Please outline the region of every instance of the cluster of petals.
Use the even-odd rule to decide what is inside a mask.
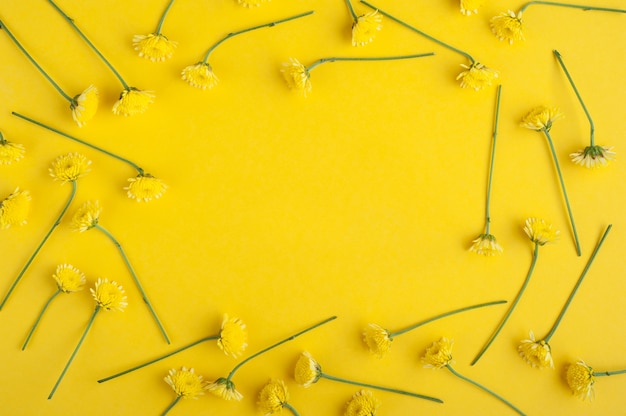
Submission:
[[[225,313],[217,343],[218,346],[225,354],[236,358],[242,355],[248,345],[248,336],[245,323],[240,318],[231,318]]]
[[[0,229],[6,229],[13,225],[23,225],[27,223],[27,219],[30,208],[31,197],[29,192],[25,190],[20,190],[19,187],[0,202]]]
[[[159,33],[152,33],[147,35],[135,35],[132,40],[134,48],[139,54],[139,56],[150,60],[154,62],[163,61],[171,58],[177,45],[177,43],[168,39],[167,37]]]
[[[363,340],[370,352],[379,358],[382,358],[390,350],[392,343],[392,339],[388,331],[377,324],[369,323],[363,331]]]
[[[235,384],[229,379],[220,377],[216,381],[212,382],[207,385],[207,390],[218,397],[228,401],[240,401],[243,399],[243,395],[235,389]]]
[[[89,289],[99,308],[106,310],[114,310],[123,311],[127,305],[127,297],[122,286],[115,281],[110,281],[107,279],[98,278],[94,288]]]
[[[86,282],[85,274],[71,264],[59,264],[56,269],[54,274],[52,276],[56,282],[59,290],[64,293],[70,293],[82,290]]]
[[[439,369],[451,364],[453,360],[452,355],[452,347],[453,341],[443,336],[442,338],[432,343],[427,349],[422,359],[425,368],[430,368]]]
[[[9,165],[16,162],[20,160],[24,157],[25,149],[22,144],[16,143],[11,142],[4,139],[0,135],[0,165]]]
[[[361,390],[356,393],[353,396],[346,404],[344,416],[375,416],[382,403],[368,390]]]
[[[595,381],[594,370],[583,361],[580,360],[568,366],[566,373],[566,378],[568,385],[574,394],[583,400],[587,400],[592,401],[595,397],[594,387]]]
[[[612,151],[613,147],[593,145],[595,146],[588,146],[581,150],[571,153],[570,156],[571,160],[576,164],[588,168],[593,168],[606,166],[615,159],[616,152]]]
[[[542,246],[549,243],[555,242],[559,237],[560,231],[554,228],[553,225],[548,223],[544,219],[528,218],[525,223],[524,231],[528,237],[532,242]]]
[[[382,28],[382,15],[380,15],[376,9],[374,11],[366,13],[360,16],[353,22],[352,29],[352,46],[362,46],[372,42],[377,34]]]
[[[50,175],[56,180],[58,180],[64,183],[73,182],[79,178],[87,174],[90,170],[91,161],[89,161],[83,154],[72,152],[67,154],[59,156],[53,161],[49,171]]]
[[[128,178],[129,185],[123,189],[127,191],[128,197],[139,202],[147,202],[159,198],[164,194],[168,187],[161,179],[157,178],[150,174],[139,173],[136,177]]]
[[[98,201],[85,201],[77,210],[71,220],[71,228],[75,231],[84,232],[94,227],[98,224],[102,209]]]
[[[115,115],[130,116],[144,113],[154,101],[155,95],[152,91],[142,90],[132,87],[128,87],[121,92],[119,98],[115,103],[112,110]]]
[[[486,256],[492,256],[499,255],[503,253],[503,249],[501,245],[497,242],[496,237],[491,234],[480,234],[473,242],[473,243],[469,250],[475,253]]]
[[[540,106],[533,109],[522,118],[521,126],[531,130],[540,131],[544,130],[548,132],[551,128],[554,121],[562,116],[558,108],[545,106]]]
[[[99,94],[98,90],[95,86],[91,85],[81,93],[75,96],[70,103],[70,107],[73,119],[79,127],[83,127],[87,122],[93,118],[98,108],[99,98]]]
[[[461,64],[461,66],[466,69],[458,75],[456,79],[460,81],[461,88],[470,88],[479,91],[492,85],[494,81],[499,75],[498,71],[488,67],[479,62],[475,62],[470,65]]]
[[[204,394],[208,387],[202,376],[195,373],[194,368],[187,368],[183,366],[180,370],[170,369],[168,375],[163,379],[174,391],[178,397],[189,399],[195,399]]]
[[[476,14],[478,13],[478,9],[484,5],[485,1],[486,0],[460,0],[460,12],[465,15],[470,16],[468,15]]]
[[[317,382],[320,378],[322,374],[321,366],[312,356],[309,352],[305,351],[300,355],[295,367],[294,374],[295,381],[300,385],[306,388]]]
[[[219,80],[208,63],[204,62],[199,62],[193,65],[190,65],[184,68],[181,74],[183,80],[193,87],[201,89],[210,89],[214,87],[218,84]]]
[[[271,379],[261,390],[258,397],[257,406],[260,411],[264,416],[268,416],[276,413],[280,413],[283,408],[289,399],[289,394],[286,385],[283,380],[277,379]]]
[[[512,11],[508,10],[490,19],[490,27],[495,36],[501,41],[505,41],[512,45],[515,42],[524,41],[525,37],[523,31],[522,11],[516,14]]]
[[[529,339],[522,340],[518,346],[518,352],[524,361],[533,367],[542,369],[545,368],[554,368],[550,345],[544,340],[536,340],[532,331],[529,334]]]
[[[310,74],[306,67],[294,58],[289,58],[289,62],[283,64],[281,71],[289,88],[305,96],[312,91],[312,85],[310,79]]]

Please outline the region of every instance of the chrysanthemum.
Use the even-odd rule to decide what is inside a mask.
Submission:
[[[536,341],[534,334],[531,330],[529,333],[530,339],[522,340],[518,347],[519,355],[529,364],[533,367],[536,367],[541,369],[549,367],[554,368],[553,360],[551,354],[551,346],[544,340]]]
[[[0,229],[6,229],[13,225],[23,225],[27,223],[27,218],[30,206],[31,197],[29,192],[25,190],[20,190],[19,187],[0,202]]]
[[[154,62],[161,61],[171,58],[176,47],[177,43],[168,39],[167,37],[161,34],[152,33],[148,35],[135,35],[132,41],[135,50],[139,52],[139,56],[150,60]]]
[[[251,8],[252,7],[257,7],[266,2],[270,0],[237,0],[238,4],[242,5],[242,6]]]
[[[279,413],[288,401],[289,399],[289,394],[286,386],[283,380],[277,379],[271,379],[260,391],[257,403],[258,408],[264,416],[268,416],[275,413]]]
[[[310,74],[306,67],[294,58],[289,58],[289,63],[283,63],[283,67],[281,70],[289,88],[300,93],[305,96],[312,91],[312,85],[310,79]]]
[[[382,28],[382,15],[379,14],[377,10],[374,10],[358,17],[356,21],[353,22],[352,29],[352,46],[362,46],[372,42],[377,34]]]
[[[480,234],[473,242],[473,243],[469,250],[478,254],[486,256],[493,256],[498,255],[503,253],[503,249],[499,243],[497,242],[496,237],[491,234]]]
[[[90,171],[90,166],[91,162],[84,155],[77,153],[67,153],[69,154],[62,155],[56,158],[52,163],[52,165],[49,169],[49,173],[55,180],[59,180],[64,183],[73,182],[86,174]]]
[[[0,135],[0,165],[9,165],[20,160],[24,157],[25,149],[23,145],[21,144],[10,142],[6,140]]]
[[[594,388],[595,378],[593,369],[581,360],[568,366],[566,376],[567,382],[573,393],[583,400],[589,399],[591,402],[595,396]]]
[[[549,131],[551,128],[554,121],[563,115],[558,111],[558,108],[553,107],[542,106],[534,108],[522,118],[521,126],[532,130],[539,131],[544,130]]]
[[[193,368],[188,369],[184,366],[179,370],[173,369],[169,370],[169,374],[163,380],[173,389],[177,396],[187,399],[197,399],[199,395],[204,395],[207,388],[207,383],[203,380],[203,376],[196,374]]]
[[[95,227],[98,223],[100,215],[102,211],[98,201],[87,201],[78,208],[71,221],[71,226],[73,230],[83,232]]]
[[[129,184],[125,189],[128,197],[139,202],[147,202],[161,197],[167,189],[167,185],[161,180],[149,174],[142,173],[133,178],[128,178]]]
[[[606,166],[609,162],[614,160],[616,153],[612,151],[613,147],[601,146],[595,145],[593,146],[588,146],[584,149],[570,154],[570,157],[574,163],[588,168],[592,168]]]
[[[528,218],[525,223],[524,231],[531,241],[542,246],[548,243],[554,242],[559,238],[560,230],[554,229],[552,224],[548,224],[545,220],[533,218]]]
[[[379,407],[380,407],[381,403],[370,391],[360,390],[347,402],[344,416],[375,416]]]
[[[214,87],[218,84],[219,80],[208,63],[203,62],[199,62],[195,64],[185,67],[182,72],[182,79],[192,86],[201,89],[210,89]]]
[[[117,115],[129,116],[144,113],[147,109],[154,101],[155,96],[153,92],[139,89],[132,87],[127,87],[121,93],[119,99],[113,106],[113,113]]]
[[[465,15],[470,15],[474,13],[476,14],[478,13],[478,9],[484,5],[485,0],[460,0],[460,12]]]
[[[235,358],[239,357],[244,352],[248,345],[247,341],[248,337],[246,327],[242,320],[238,318],[231,318],[225,313],[221,327],[219,339],[217,341],[218,347],[227,355],[229,355]]]
[[[523,31],[522,11],[516,15],[513,11],[509,10],[490,19],[490,27],[495,36],[501,41],[508,41],[511,45],[515,41],[524,41],[525,37]]]
[[[70,103],[70,107],[73,119],[77,124],[80,127],[84,126],[87,121],[91,120],[97,111],[99,100],[99,93],[96,87],[91,85],[80,94],[75,96]]]
[[[69,264],[61,264],[57,266],[55,273],[52,276],[56,282],[59,290],[65,293],[70,293],[82,290],[86,282],[85,275],[75,267]]]
[[[439,369],[445,367],[453,362],[452,357],[452,347],[453,341],[446,338],[447,337],[442,337],[441,339],[432,343],[427,349],[422,359],[425,368],[430,368]]]
[[[117,282],[113,281],[109,282],[109,280],[107,279],[98,278],[94,288],[91,288],[90,291],[98,306],[105,310],[114,310],[123,311],[127,304],[127,296],[126,296],[122,286],[117,284]]]
[[[380,358],[381,358],[391,349],[392,339],[390,336],[389,331],[376,324],[370,323],[366,327],[363,333],[363,339],[370,352]]]
[[[484,89],[486,87],[491,86],[494,80],[499,77],[498,71],[487,67],[479,62],[473,62],[470,66],[463,64],[460,65],[466,69],[459,74],[456,79],[461,80],[460,84],[462,88],[471,88],[477,91]]]
[[[320,378],[322,373],[320,364],[313,358],[309,352],[305,351],[301,355],[296,363],[294,375],[295,381],[300,385],[304,387],[308,387],[317,382]]]
[[[237,391],[233,382],[225,378],[220,377],[216,380],[208,384],[207,389],[213,394],[224,399],[229,401],[233,400],[238,401],[242,400],[243,396],[240,392]]]

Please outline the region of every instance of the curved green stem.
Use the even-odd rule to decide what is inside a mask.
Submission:
[[[434,56],[434,52],[419,54],[398,56],[380,57],[337,57],[323,58],[316,61],[305,69],[308,71],[311,71],[316,67],[322,64],[330,62],[343,61],[381,61],[400,60],[418,58],[430,56]]]
[[[55,297],[56,298],[62,291],[58,289],[54,292],[54,293],[48,300],[45,304],[37,318],[28,334],[26,339],[22,347],[22,352],[26,348],[33,334],[45,312]]]
[[[72,190],[68,199],[57,218],[50,229],[44,237],[24,266],[14,281],[0,304],[0,309],[1,311],[11,294],[16,287],[31,264],[43,246],[57,226],[59,225],[65,213],[69,207],[74,198],[76,193],[77,187],[76,181],[72,181]]]
[[[34,59],[14,36],[7,27],[0,19],[0,29],[4,29],[9,37],[20,50],[40,72],[52,85],[63,97],[71,103],[73,102],[73,99],[61,89],[59,85],[52,79]]]
[[[490,226],[491,222],[490,211],[490,204],[492,185],[493,174],[495,158],[496,148],[496,144],[498,128],[501,93],[502,85],[499,85],[497,89],[495,114],[494,121],[494,125],[492,137],[492,145],[489,170],[487,192],[486,202],[485,217],[486,224],[485,227],[485,234],[490,234]]]
[[[626,369],[621,369],[623,370],[606,371],[602,372],[598,372],[594,371],[594,376],[598,377],[605,376],[609,376],[621,374],[625,374],[626,373]]]
[[[574,238],[576,247],[577,255],[581,257],[581,251],[580,244],[575,224],[573,215],[567,194],[562,174],[560,168],[553,142],[548,130],[544,128],[542,130],[547,138],[552,155],[556,168],[558,175],[562,191],[564,196],[569,217],[572,228]]]
[[[175,400],[172,402],[170,404],[164,411],[161,415],[162,416],[168,415],[166,414],[180,401],[181,397],[182,396],[177,396]]]
[[[575,286],[561,311],[553,326],[548,334],[543,338],[547,343],[554,334],[565,314],[572,301],[583,281],[595,258],[606,238],[612,227],[612,224],[610,224],[605,231],[589,259]]]
[[[355,22],[358,20],[358,17],[352,5],[350,0],[346,0],[346,3],[350,13],[352,17]]]
[[[293,340],[299,336],[314,329],[331,321],[336,319],[336,316],[333,316],[312,326],[308,327],[308,328],[278,342],[248,357],[235,366],[227,376],[226,380],[230,382],[236,371],[242,366],[246,363],[260,355],[274,348],[279,346],[284,343]]]
[[[499,395],[489,389],[474,381],[462,375],[455,370],[454,370],[452,366],[448,364],[446,367],[456,376],[470,383],[486,392],[490,394],[504,403],[512,409],[519,414],[523,416],[526,415],[522,411],[505,399]]]
[[[48,401],[52,398],[61,382],[63,378],[81,346],[86,336],[94,322],[95,318],[100,310],[100,306],[96,306],[96,307],[88,323],[88,324],[79,341],[71,356],[61,374],[55,384],[53,388],[48,397]]]
[[[160,19],[155,32],[156,34],[160,34],[166,17],[170,10],[175,0],[170,0]]]
[[[364,0],[361,0],[361,4],[362,3],[371,8],[375,10],[378,10],[381,14],[398,23],[406,28],[411,30],[442,46],[459,54],[465,57],[473,64],[475,63],[475,60],[470,54],[441,41],[416,28],[401,20],[373,5]]]
[[[534,5],[544,5],[564,7],[571,8],[581,9],[585,11],[593,10],[598,11],[602,11],[622,13],[626,13],[626,10],[621,9],[607,8],[591,6],[570,4],[562,3],[558,2],[542,1],[530,1],[523,6],[519,11],[523,13],[529,6]]]
[[[144,301],[148,307],[162,334],[168,344],[170,344],[170,340],[158,317],[143,288],[126,254],[121,245],[110,232],[98,224],[97,223],[94,227],[105,234],[114,244],[118,249],[122,256],[134,280],[136,285],[140,292]]]
[[[300,415],[293,406],[286,402],[284,404],[283,402],[283,407],[289,409],[292,413],[295,416],[300,416]]]
[[[329,380],[335,381],[362,387],[370,388],[383,391],[409,396],[423,399],[440,403],[444,403],[441,399],[402,390],[364,383],[354,381],[332,376],[322,372],[320,375],[321,378],[325,378]]]
[[[511,315],[521,298],[527,287],[534,270],[537,261],[539,249],[539,245],[535,243],[535,247],[534,250],[531,264],[525,280],[516,297],[500,323],[487,342],[471,363],[472,366],[477,363],[482,356],[487,350],[491,345],[502,329],[507,322]]]
[[[309,11],[304,13],[298,14],[290,17],[275,21],[259,25],[245,29],[239,31],[231,32],[211,46],[206,53],[202,61],[202,62],[206,64],[211,53],[221,44],[225,41],[233,37],[241,34],[259,29],[266,27],[272,27],[282,23],[286,22],[310,15],[314,13],[314,11]]]
[[[109,68],[119,80],[125,89],[129,89],[130,87],[112,65],[86,36],[77,26],[74,22],[74,20],[67,15],[59,6],[55,4],[53,0],[48,0],[49,2],[62,16],[75,30],[79,35],[91,48],[102,60]]]

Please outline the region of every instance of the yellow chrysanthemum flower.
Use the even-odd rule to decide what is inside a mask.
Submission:
[[[376,324],[370,323],[366,327],[363,333],[363,339],[370,352],[380,358],[381,358],[391,349],[392,339],[390,336],[388,331]]]
[[[164,194],[168,187],[163,181],[149,174],[144,174],[142,173],[133,178],[128,178],[129,185],[123,189],[127,191],[128,197],[139,202],[147,202],[159,198]]]
[[[370,391],[362,390],[353,395],[353,397],[347,402],[344,416],[375,416],[381,403]]]
[[[382,15],[378,14],[378,10],[374,10],[358,17],[356,21],[353,22],[352,29],[352,46],[362,46],[372,42],[377,34],[382,28]]]
[[[287,388],[283,380],[277,379],[271,379],[260,391],[257,403],[258,408],[264,416],[268,416],[275,413],[279,413],[288,401],[289,400],[289,396]]]
[[[461,80],[460,84],[462,88],[470,88],[478,91],[483,89],[486,87],[491,86],[495,79],[499,77],[498,71],[487,67],[479,62],[473,62],[470,66],[463,64],[460,65],[466,69],[459,74],[456,79]]]
[[[281,71],[287,83],[289,88],[300,93],[305,96],[312,91],[312,85],[310,79],[310,74],[306,67],[294,58],[289,58],[289,63],[283,63],[283,67]]]
[[[123,90],[120,95],[119,100],[113,105],[113,113],[117,115],[130,116],[144,113],[154,101],[155,96],[153,92],[139,89],[132,87],[130,87]]]
[[[511,45],[516,41],[524,41],[525,37],[523,31],[522,11],[516,15],[513,11],[509,10],[498,15],[490,18],[490,27],[495,36],[501,41],[508,41]]]
[[[91,120],[97,111],[99,100],[99,93],[96,87],[91,85],[80,94],[75,96],[72,100],[70,106],[73,119],[77,124],[80,127],[84,126],[87,121]]]
[[[23,225],[27,223],[27,217],[29,212],[31,197],[29,192],[25,190],[20,190],[19,187],[0,202],[0,229],[6,229],[13,225]]]
[[[49,169],[49,173],[55,180],[59,180],[64,183],[73,182],[85,175],[90,171],[90,166],[91,162],[84,155],[77,153],[67,153],[69,154],[62,155],[56,158],[52,163],[52,165]]]
[[[219,338],[217,342],[218,347],[227,355],[229,355],[235,358],[239,357],[244,352],[248,345],[247,341],[248,337],[246,327],[242,320],[238,318],[231,318],[225,313],[221,327]]]
[[[485,1],[486,0],[460,0],[460,12],[463,14],[468,16],[474,13],[474,14],[478,14],[478,9],[484,5]]]
[[[20,160],[24,157],[25,149],[23,145],[21,144],[10,142],[4,139],[0,133],[0,165],[9,165]]]
[[[612,151],[613,147],[601,146],[595,145],[593,146],[588,146],[584,149],[570,154],[570,157],[575,164],[589,168],[593,168],[607,166],[609,162],[614,160],[616,153]]]
[[[536,367],[541,369],[549,367],[554,368],[553,360],[551,354],[551,346],[544,340],[536,341],[534,334],[531,330],[529,333],[530,339],[522,340],[518,347],[519,355],[529,364],[533,367]]]
[[[305,351],[301,355],[296,363],[294,375],[295,381],[300,385],[306,388],[317,382],[320,378],[322,373],[320,364],[316,362],[309,352]]]
[[[503,249],[499,243],[497,242],[496,237],[491,234],[480,234],[473,242],[472,246],[470,247],[469,251],[482,255],[487,256],[493,256],[502,254]]]
[[[71,221],[71,228],[76,231],[83,232],[95,227],[98,223],[100,215],[102,211],[98,201],[87,201],[78,208]]]
[[[161,61],[171,58],[177,45],[176,41],[171,41],[165,35],[154,33],[147,35],[135,35],[132,41],[135,50],[139,52],[139,56],[150,60],[154,62]]]
[[[238,4],[242,5],[242,6],[250,8],[253,7],[257,7],[266,2],[270,0],[237,0]]]
[[[532,218],[528,218],[525,223],[524,231],[531,241],[541,246],[546,245],[544,244],[555,242],[559,237],[560,231],[553,228],[553,225],[548,223],[541,219]]]
[[[525,115],[522,120],[521,126],[531,130],[540,131],[544,130],[549,131],[551,128],[554,121],[562,116],[558,109],[554,107],[540,106],[535,108]]]
[[[114,310],[123,311],[127,304],[127,296],[126,296],[122,286],[117,284],[114,280],[110,282],[106,279],[98,278],[94,288],[91,288],[90,291],[98,306],[105,310]]]
[[[593,369],[587,365],[584,361],[581,360],[568,366],[566,374],[566,379],[569,386],[573,393],[583,400],[587,400],[592,401],[595,396],[594,388],[595,378]]]
[[[237,391],[233,382],[225,378],[220,377],[216,380],[208,384],[207,389],[213,394],[224,399],[229,401],[233,400],[237,401],[241,401],[243,397],[241,393]]]
[[[197,399],[199,395],[204,395],[207,388],[207,383],[203,380],[203,376],[196,374],[193,368],[188,369],[184,366],[179,370],[173,369],[169,370],[169,374],[163,380],[173,389],[177,396],[187,399]]]
[[[208,63],[203,62],[199,62],[195,64],[185,67],[182,72],[182,79],[195,88],[206,89],[210,89],[214,87],[218,84],[219,80]]]
[[[69,264],[61,264],[57,266],[55,273],[52,276],[56,282],[59,290],[65,293],[70,293],[82,290],[86,282],[85,275],[80,270]]]
[[[427,349],[422,359],[425,368],[430,368],[439,369],[444,367],[453,362],[452,357],[452,347],[453,341],[446,338],[446,337],[442,337],[441,339],[432,343]]]

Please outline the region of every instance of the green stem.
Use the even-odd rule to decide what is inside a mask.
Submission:
[[[566,312],[572,301],[583,281],[595,258],[606,238],[612,227],[612,224],[610,224],[605,231],[589,259],[575,286],[566,302],[553,326],[548,334],[542,339],[546,341],[544,342],[548,342],[554,334]]]
[[[594,370],[594,376],[598,377],[605,376],[609,376],[621,374],[625,374],[626,373],[626,369],[621,369],[623,370],[606,371],[602,372],[595,372]]]
[[[352,5],[350,0],[346,0],[346,3],[350,13],[355,23],[356,22],[358,21],[358,17]]]
[[[496,107],[494,121],[493,135],[490,164],[488,179],[487,196],[486,200],[485,219],[486,219],[485,234],[490,234],[490,226],[491,222],[490,211],[490,200],[491,196],[492,182],[495,158],[496,148],[496,144],[498,128],[499,116],[501,93],[502,85],[499,85],[497,91],[496,103]]]
[[[122,256],[134,280],[136,285],[140,292],[144,301],[148,307],[162,334],[168,344],[170,344],[170,340],[158,317],[145,292],[132,266],[121,245],[110,232],[98,224],[97,223],[94,227],[105,234],[114,244],[118,249]]]
[[[477,363],[482,356],[484,354],[494,341],[507,322],[511,315],[521,298],[527,287],[534,270],[538,257],[539,245],[535,243],[532,261],[528,272],[525,280],[516,297],[500,323],[487,342],[471,363],[472,366]]]
[[[283,402],[283,407],[289,409],[292,413],[295,416],[300,416],[300,415],[293,406],[286,402],[284,404]]]
[[[221,44],[225,41],[233,37],[241,34],[259,29],[266,27],[272,27],[276,25],[310,15],[314,13],[314,11],[309,11],[304,13],[298,14],[290,17],[275,21],[259,25],[245,29],[239,31],[231,32],[211,46],[206,53],[202,61],[202,62],[206,64],[211,53]]]
[[[626,13],[626,10],[621,9],[607,8],[590,6],[582,5],[569,4],[556,2],[542,1],[530,1],[523,6],[519,11],[523,13],[529,6],[537,4],[538,5],[544,5],[564,7],[571,8],[581,9],[585,11],[594,10],[598,11],[602,11],[622,13]]]
[[[0,20],[0,29],[4,29],[8,36],[23,53],[40,72],[52,85],[63,97],[71,103],[73,102],[73,99],[61,89],[59,85],[52,79],[34,59],[14,36],[9,30],[2,20]]]
[[[442,318],[466,311],[467,311],[483,307],[507,303],[506,299],[492,302],[478,304],[458,309],[442,314],[436,316],[420,322],[413,325],[404,329],[391,333],[389,333],[389,337],[392,338],[410,331],[424,325]]]
[[[523,416],[526,415],[522,411],[508,401],[489,389],[474,381],[462,375],[455,370],[453,368],[449,363],[446,367],[456,376],[468,382],[490,394],[498,399],[504,403],[512,409],[519,414]]]
[[[565,73],[587,117],[590,124],[590,145],[594,147],[594,137],[595,129],[593,121],[589,112],[577,88],[564,63],[560,54],[557,50],[553,50],[554,54]]]
[[[95,319],[100,309],[100,306],[96,306],[96,307],[88,323],[88,324],[79,341],[71,356],[61,374],[55,384],[53,388],[48,397],[48,401],[52,398],[61,382],[63,378],[81,346],[86,336],[94,322]]]
[[[325,378],[329,380],[335,381],[348,384],[389,392],[414,397],[432,401],[439,403],[444,403],[441,399],[402,390],[364,383],[354,381],[332,376],[322,372],[320,375],[321,378]]]
[[[381,61],[400,60],[417,58],[431,56],[435,54],[432,52],[428,53],[418,54],[398,56],[380,57],[337,57],[323,58],[316,61],[305,69],[308,71],[311,71],[316,67],[322,64],[330,62],[343,61]]]
[[[564,182],[558,161],[556,153],[553,142],[548,130],[544,128],[542,130],[547,138],[552,155],[557,171],[560,183],[565,200],[568,213],[575,241],[577,255],[581,257],[581,251],[580,244],[574,220],[573,214],[571,209]]]
[[[80,36],[104,62],[119,80],[125,89],[129,89],[130,87],[112,65],[86,36],[77,26],[74,22],[74,20],[67,15],[59,6],[55,4],[53,0],[48,0],[49,2],[62,16],[75,30]]]
[[[161,30],[164,23],[165,19],[171,8],[175,0],[170,0],[170,1],[163,13],[158,23],[158,24],[157,28],[155,32],[157,35],[161,33]]]
[[[54,293],[48,300],[45,304],[37,318],[28,334],[26,339],[22,347],[22,352],[26,348],[33,334],[45,312],[55,297],[56,298],[62,291],[58,289],[54,292]]]
[[[465,57],[473,64],[475,63],[475,59],[469,54],[448,44],[441,41],[416,28],[386,12],[371,4],[364,0],[361,0],[361,4],[362,3],[371,8],[379,11],[383,15],[398,23],[406,28],[411,30],[442,46],[459,54]]]
[[[163,416],[167,415],[172,408],[180,401],[181,397],[182,396],[177,396],[175,400],[172,402],[170,404],[164,411],[161,416]]]
[[[69,207],[75,196],[77,188],[76,181],[72,181],[72,190],[68,199],[57,218],[50,229],[45,236],[26,263],[14,281],[0,304],[0,309],[1,311],[13,291],[43,246],[57,226],[59,225],[65,213]]]
[[[234,367],[227,377],[227,381],[231,380],[237,370],[246,363],[260,355],[274,348],[279,346],[284,343],[293,340],[299,336],[314,329],[331,321],[337,319],[336,315],[329,318],[293,335],[278,342],[250,356],[242,361]]]

